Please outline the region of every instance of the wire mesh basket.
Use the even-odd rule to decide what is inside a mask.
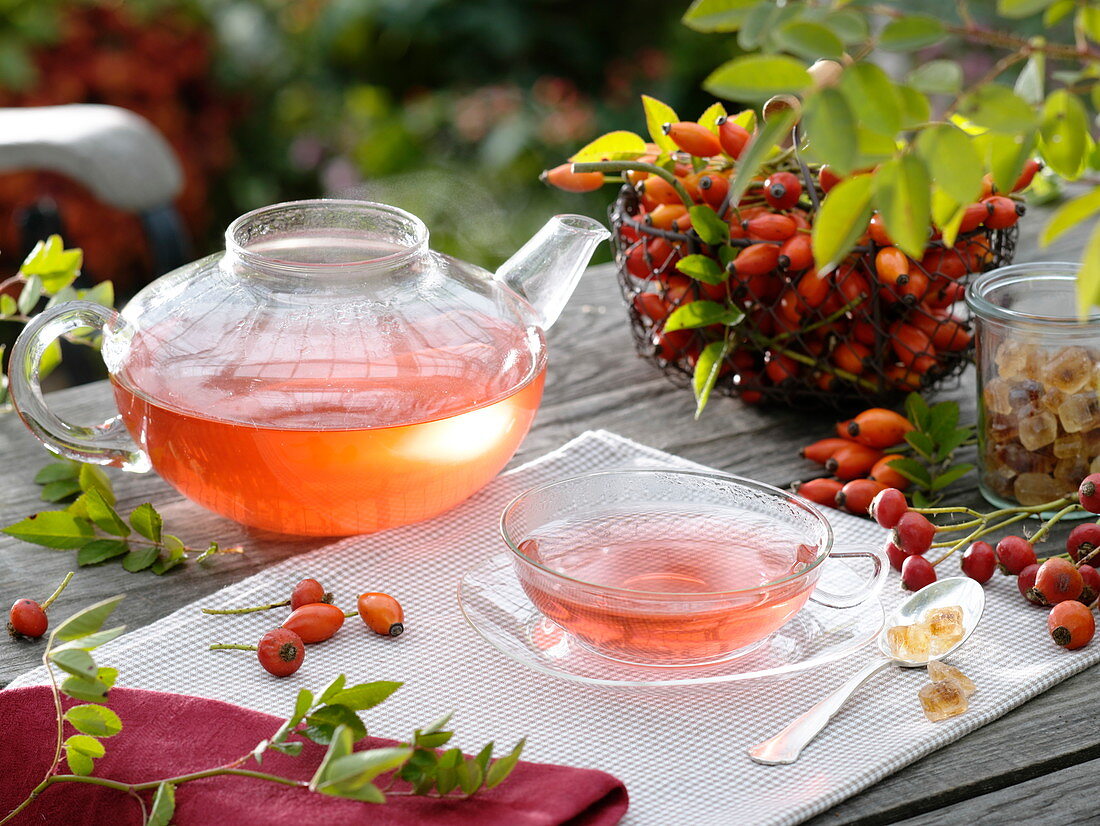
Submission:
[[[732,331],[732,348],[721,366],[715,392],[738,396],[748,403],[800,404],[816,403],[838,408],[858,403],[889,405],[910,391],[936,388],[960,374],[972,357],[969,317],[961,298],[968,274],[983,272],[1012,262],[1019,227],[992,230],[982,227],[960,234],[952,248],[933,238],[920,261],[907,259],[908,272],[902,284],[882,277],[875,260],[886,247],[866,237],[835,271],[823,277],[812,266],[799,270],[783,267],[784,260],[766,272],[746,277],[733,274],[721,284],[705,283],[682,274],[675,265],[689,254],[714,255],[695,232],[657,229],[644,220],[637,190],[626,184],[609,211],[620,287],[628,309],[637,353],[656,364],[674,383],[690,386],[696,363],[706,345],[727,335],[723,325],[664,331],[665,320],[676,310],[689,302],[705,300],[740,308],[746,316]],[[773,242],[733,237],[733,247]]]

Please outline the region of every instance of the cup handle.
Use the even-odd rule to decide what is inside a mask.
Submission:
[[[82,462],[119,467],[128,471],[143,472],[151,468],[148,456],[131,440],[121,416],[117,415],[99,424],[88,426],[75,425],[60,418],[47,407],[40,385],[40,367],[42,357],[47,347],[63,335],[80,328],[92,328],[104,334],[106,348],[112,325],[119,329],[123,323],[115,311],[89,301],[71,301],[46,310],[28,323],[13,346],[9,367],[10,394],[14,408],[28,428],[50,451],[67,458]]]
[[[817,586],[809,598],[813,601],[832,608],[849,608],[861,604],[881,590],[890,566],[884,550],[869,545],[850,550],[833,551],[823,564],[827,565],[830,559],[838,558],[842,559],[867,558],[872,561],[873,573],[857,590],[844,594],[833,593]]]

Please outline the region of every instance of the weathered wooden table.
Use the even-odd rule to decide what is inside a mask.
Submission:
[[[526,461],[555,448],[587,429],[602,428],[696,461],[781,486],[814,475],[815,468],[798,457],[798,446],[831,433],[831,411],[758,409],[724,397],[713,399],[701,422],[694,422],[691,392],[673,387],[653,366],[635,357],[612,270],[597,266],[586,275],[561,320],[549,333],[551,357],[544,401],[533,428],[512,464]],[[1091,668],[1014,711],[815,818],[813,824],[936,823],[1041,823],[1095,817],[1091,792],[1100,768],[1100,731],[1092,685],[1099,675]],[[118,593],[128,595],[117,616],[132,629],[147,624],[188,603],[289,556],[318,547],[324,540],[293,539],[250,531],[189,504],[154,475],[112,473],[122,508],[150,500],[163,512],[169,529],[196,543],[211,539],[248,548],[244,556],[223,555],[207,566],[189,566],[162,577],[128,573],[115,563],[81,570],[64,596],[67,607],[82,606]],[[0,417],[0,524],[8,524],[43,508],[32,476],[50,458],[13,414]],[[0,535],[0,603],[22,597],[43,598],[75,563],[72,551],[48,551]],[[100,421],[113,411],[109,386],[102,382],[52,394],[51,402],[59,412],[78,422]],[[1035,217],[1022,235],[1017,259],[1078,260],[1084,233],[1042,252],[1033,240],[1044,218]],[[0,687],[38,663],[40,643],[0,641]],[[942,394],[961,402],[964,421],[974,421],[974,378],[969,372],[959,386]],[[976,505],[982,503],[972,483],[960,496]]]

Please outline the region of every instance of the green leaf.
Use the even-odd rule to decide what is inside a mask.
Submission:
[[[996,185],[1000,191],[1010,191],[1022,169],[1024,164],[1032,154],[1038,130],[1033,129],[1012,135],[989,132],[975,137],[974,142],[985,155],[987,168],[991,171]]]
[[[95,536],[91,523],[66,511],[43,511],[4,528],[3,532],[18,539],[46,547],[58,549],[70,549],[80,547]]]
[[[970,137],[959,128],[950,124],[942,123],[921,131],[916,140],[916,151],[927,167],[932,179],[959,204],[968,204],[977,199],[981,193],[983,170],[982,158]]]
[[[1053,4],[1048,7],[1044,13],[1043,20],[1043,25],[1048,28],[1051,28],[1071,13],[1077,5],[1073,0],[1056,0]]]
[[[175,786],[165,781],[159,784],[153,799],[146,826],[170,826],[175,810]]]
[[[443,753],[438,760],[436,775],[436,789],[440,795],[446,795],[458,785],[457,767],[464,762],[461,750],[453,748]]]
[[[717,131],[717,121],[727,115],[725,107],[719,102],[715,102],[704,111],[698,120],[698,123],[715,132]]]
[[[435,773],[438,761],[436,755],[433,751],[422,749],[416,749],[410,758],[401,768],[398,773],[400,778],[414,784],[414,794],[423,794],[430,790],[434,782]]]
[[[936,44],[947,36],[947,32],[942,22],[936,18],[924,15],[912,15],[891,20],[883,29],[879,37],[878,47],[886,51],[912,51]]]
[[[326,772],[316,786],[321,793],[347,796],[349,792],[355,792],[381,774],[400,767],[411,757],[413,750],[407,747],[388,747],[356,752],[334,759],[326,768]]]
[[[753,7],[757,5],[758,0],[694,0],[682,17],[683,25],[700,32],[727,32],[736,31],[744,22],[747,15]]]
[[[18,314],[18,307],[16,301],[8,293],[0,294],[0,317],[8,317]]]
[[[138,572],[150,567],[157,561],[159,553],[158,548],[154,547],[133,549],[123,558],[122,563],[124,569],[130,572]]]
[[[41,279],[37,276],[31,276],[23,286],[17,300],[17,308],[20,313],[24,315],[30,315],[37,304],[42,294],[43,285]]]
[[[156,575],[163,575],[183,562],[186,558],[186,554],[183,548],[164,546],[158,550],[157,558],[149,569]]]
[[[97,738],[84,734],[76,734],[71,736],[64,741],[63,746],[67,751],[74,751],[94,759],[102,758],[105,754],[105,747]]]
[[[901,458],[889,461],[888,466],[912,482],[923,487],[928,487],[931,482],[930,474],[923,464],[911,458]]]
[[[872,63],[858,63],[849,67],[842,73],[839,88],[846,98],[859,123],[867,129],[893,138],[901,126],[901,110],[898,98],[899,94],[895,85],[881,68]]]
[[[755,51],[771,33],[775,31],[787,20],[798,15],[799,9],[768,2],[758,2],[746,15],[737,35],[737,42],[743,51]]]
[[[974,465],[964,463],[952,467],[932,479],[930,487],[933,492],[939,491],[966,475],[974,469]]]
[[[442,732],[428,733],[418,732],[414,737],[414,745],[423,748],[438,748],[449,742],[453,737],[455,733],[448,731]]]
[[[1037,51],[1027,60],[1014,85],[1014,92],[1023,100],[1032,105],[1036,105],[1042,102],[1044,98],[1046,63],[1045,54]]]
[[[1100,221],[1093,229],[1086,247],[1081,266],[1077,277],[1078,311],[1081,318],[1086,319],[1093,306],[1100,304]]]
[[[929,100],[924,94],[909,86],[897,85],[903,130],[916,128],[928,122],[931,118],[931,106]]]
[[[114,506],[117,500],[109,478],[101,468],[90,464],[81,464],[79,472],[79,478],[82,490],[87,492],[94,490],[98,491],[109,505]]]
[[[111,667],[100,667],[98,670],[98,679],[109,687],[113,687],[117,680],[119,674],[118,669]]]
[[[333,700],[336,695],[343,690],[346,682],[346,678],[344,674],[339,674],[331,680],[329,684],[322,689],[318,697],[317,702],[321,704],[326,704]]]
[[[911,87],[927,94],[956,94],[961,90],[963,81],[963,70],[955,61],[941,59],[930,61],[917,67],[908,74],[905,82]]]
[[[472,758],[467,758],[459,764],[456,770],[457,782],[462,791],[467,795],[471,795],[477,791],[480,787],[484,776],[484,772],[482,768],[476,760]]]
[[[350,707],[340,704],[330,704],[316,710],[306,718],[307,728],[302,731],[303,735],[320,744],[328,744],[331,740],[337,727],[344,726],[352,735],[355,742],[366,736],[366,728],[360,719]]]
[[[708,205],[694,205],[689,210],[693,228],[705,244],[717,245],[726,243],[729,239],[729,225],[719,217],[715,211]]]
[[[79,639],[100,631],[104,623],[117,607],[123,597],[117,596],[92,605],[76,613],[63,622],[54,632],[56,639],[67,641]]]
[[[66,460],[47,464],[39,470],[34,479],[35,484],[44,485],[59,481],[76,480],[78,477],[80,465],[72,461]]]
[[[693,389],[696,401],[695,419],[698,420],[704,409],[720,374],[721,368],[730,350],[730,342],[725,339],[710,343],[703,349],[695,366],[693,376]]]
[[[39,378],[43,379],[51,373],[60,365],[62,358],[62,353],[59,341],[55,340],[47,345],[43,351],[39,364]]]
[[[128,543],[122,540],[97,539],[86,544],[79,549],[77,556],[78,565],[83,566],[94,565],[125,554],[131,550]]]
[[[645,140],[640,136],[632,132],[620,130],[608,133],[597,138],[581,149],[569,158],[570,162],[578,163],[605,160],[633,160],[647,153]]]
[[[378,681],[351,686],[339,691],[330,699],[331,703],[342,705],[354,711],[363,711],[374,707],[380,704],[390,697],[404,683],[388,681]]]
[[[663,124],[679,122],[679,117],[671,107],[657,99],[646,95],[642,95],[643,107],[646,119],[647,127],[652,142],[658,145],[665,153],[677,150],[676,143],[662,131]]]
[[[90,651],[122,635],[125,630],[125,626],[117,626],[112,628],[87,635],[78,639],[67,642],[53,649],[53,653],[68,650],[75,650]],[[84,675],[77,675],[90,677],[94,676],[98,677],[98,669],[94,674]]]
[[[780,55],[746,55],[728,61],[709,75],[703,83],[705,90],[718,97],[730,100],[750,102],[762,102],[775,95],[784,93],[797,94],[809,88],[813,84],[810,76],[800,62],[792,58]]]
[[[91,301],[105,307],[112,308],[115,300],[113,284],[111,281],[103,281],[98,283],[91,288],[82,292],[81,299]]]
[[[931,407],[928,425],[925,429],[938,443],[955,431],[960,415],[958,402],[946,401],[938,403]]]
[[[960,445],[972,436],[972,431],[968,428],[960,428],[940,441],[935,454],[935,460],[939,462],[945,461]]]
[[[1073,228],[1090,219],[1100,211],[1100,186],[1094,186],[1090,191],[1065,203],[1056,210],[1044,228],[1040,236],[1040,245],[1046,246],[1069,229]]]
[[[884,222],[887,231],[897,247],[913,258],[918,260],[922,257],[929,234],[931,215],[931,181],[927,170],[922,160],[914,154],[907,154],[880,165],[875,177],[874,202]]]
[[[85,679],[90,679],[95,677],[97,673],[97,667],[91,655],[86,651],[78,649],[58,649],[51,652],[49,656],[50,661],[69,674]]]
[[[736,167],[736,172],[731,181],[727,198],[731,204],[737,204],[748,189],[761,166],[778,142],[789,134],[798,116],[792,110],[784,110],[768,119],[745,147]]]
[[[913,447],[916,452],[927,459],[931,459],[935,450],[935,445],[934,441],[930,435],[924,432],[916,431],[912,431],[905,435],[905,439],[908,444]]]
[[[449,712],[435,721],[427,727],[421,730],[424,733],[432,733],[440,731],[451,722],[450,721],[453,716],[453,712]]]
[[[520,740],[512,752],[506,756],[495,761],[491,764],[486,774],[485,784],[487,788],[493,788],[505,780],[518,762],[525,744],[525,738]]]
[[[107,737],[115,735],[122,730],[122,722],[116,713],[107,707],[96,704],[85,704],[72,707],[64,715],[64,720],[82,733],[100,737]]]
[[[52,482],[46,483],[42,488],[40,495],[42,500],[53,503],[56,503],[74,496],[80,493],[81,489],[78,480],[74,479],[63,479]]]
[[[1055,0],[997,0],[997,13],[1007,18],[1022,18],[1035,14],[1048,8]]]
[[[693,254],[681,259],[676,265],[676,269],[680,272],[702,282],[715,285],[723,282],[728,275],[723,268],[710,257],[698,254]]]
[[[270,748],[281,753],[293,756],[299,756],[305,744],[300,741],[291,741],[293,742],[275,743],[270,744]]]
[[[151,504],[145,503],[138,506],[132,513],[130,517],[130,523],[137,532],[144,537],[154,542],[161,542],[162,517]]]
[[[25,276],[33,276],[39,279],[46,292],[54,293],[71,284],[79,274],[82,263],[82,251],[78,249],[65,250],[60,235],[52,234],[44,241],[38,242],[24,261],[20,268],[20,273]]]
[[[312,692],[306,689],[300,689],[296,698],[294,710],[290,719],[297,721],[301,720],[314,703],[314,696]]]
[[[130,529],[114,509],[104,498],[99,489],[93,488],[85,492],[88,517],[101,529],[107,533],[124,538],[130,535]]]
[[[930,420],[930,409],[927,403],[921,395],[916,392],[912,392],[907,396],[905,404],[906,416],[913,425],[919,430],[926,431]]]
[[[845,44],[856,44],[865,42],[870,36],[867,20],[862,14],[854,10],[848,9],[831,12],[823,21]]]
[[[775,41],[785,50],[797,56],[811,61],[821,58],[839,59],[844,53],[844,45],[838,36],[825,26],[820,24],[798,20],[794,20],[786,24],[774,32]]]
[[[220,552],[220,548],[216,542],[212,542],[209,547],[200,554],[195,560],[196,563],[201,563]]]
[[[1083,3],[1078,10],[1075,20],[1076,25],[1080,30],[1084,31],[1087,37],[1094,42],[1100,43],[1100,8],[1095,3],[1087,4]]]
[[[79,776],[86,776],[91,775],[94,770],[94,761],[88,756],[80,752],[66,750],[66,760],[70,773]]]
[[[1064,89],[1057,89],[1049,95],[1043,108],[1039,132],[1039,146],[1043,157],[1054,172],[1069,180],[1076,180],[1084,170],[1086,158],[1092,147],[1089,132],[1089,117],[1079,98]]]
[[[351,753],[355,742],[350,730],[343,726],[337,726],[331,737],[328,748],[310,782],[310,791],[316,791],[319,781],[327,772],[329,766],[333,761]]]
[[[841,177],[853,171],[858,159],[858,145],[851,138],[857,127],[855,117],[844,95],[835,88],[826,88],[807,98],[804,106],[802,120],[808,142],[808,150],[811,156],[820,163],[828,163]]]
[[[868,174],[859,174],[843,179],[830,190],[823,202],[819,213],[814,223],[812,235],[812,251],[820,271],[828,272],[835,268],[848,253],[866,229],[872,213],[872,197],[873,177]]]
[[[736,325],[744,316],[744,312],[737,307],[706,300],[699,300],[683,304],[670,314],[663,327],[664,331],[669,332],[685,329],[691,329],[708,326],[712,324]]]
[[[99,680],[88,680],[70,675],[63,682],[60,688],[61,692],[77,700],[95,703],[103,701],[106,697],[110,686]]]
[[[959,113],[973,123],[993,131],[1010,135],[1015,135],[1032,129],[1036,123],[1036,115],[1027,102],[1005,87],[994,84],[986,84],[971,91],[960,100]]]

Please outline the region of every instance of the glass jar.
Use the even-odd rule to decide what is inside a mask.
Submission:
[[[980,489],[987,500],[997,506],[1037,505],[1059,498],[1075,490],[1085,476],[1100,469],[1100,312],[1083,319],[1077,315],[1076,276],[1079,265],[1070,262],[1020,264],[1001,268],[977,277],[969,286],[965,297],[975,320],[978,387]]]

